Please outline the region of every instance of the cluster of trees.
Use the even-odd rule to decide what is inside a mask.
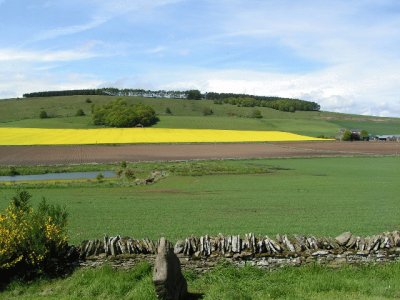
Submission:
[[[77,90],[72,90],[52,91],[45,91],[39,92],[27,93],[23,94],[23,97],[27,98],[36,97],[42,97],[59,96],[63,96],[84,95],[104,95],[103,89],[81,89]]]
[[[150,106],[142,104],[141,103],[137,104],[130,105],[125,101],[121,99],[117,99],[109,103],[102,105],[92,105],[92,115],[93,121],[95,125],[102,125],[114,127],[134,127],[140,124],[145,127],[150,126],[158,122],[158,118],[154,110]]]
[[[190,100],[200,100],[204,97],[203,96],[199,90],[189,90],[188,92],[187,90],[187,94],[186,98]]]
[[[241,107],[267,107],[278,110],[283,111],[291,112],[300,111],[319,111],[320,107],[317,103],[298,99],[283,98],[275,97],[261,97],[255,98],[249,96],[245,97],[230,97],[219,99],[215,99],[213,103],[220,104],[228,104],[235,105]]]
[[[366,130],[356,131],[351,131],[347,129],[343,132],[342,136],[342,140],[345,141],[360,141],[360,140],[364,141],[369,140],[369,134]]]
[[[47,91],[28,93],[23,94],[23,97],[29,98],[34,97],[40,97],[61,96],[84,95],[96,95],[119,96],[138,96],[152,98],[169,98],[184,99],[188,98],[189,91],[169,91],[161,90],[155,91],[140,89],[128,89],[106,88],[101,88],[99,89],[89,89],[71,90],[51,91]]]
[[[22,96],[27,97],[39,97],[60,96],[83,95],[98,95],[121,96],[138,96],[152,98],[172,98],[179,99],[200,100],[204,99],[209,100],[214,100],[214,103],[219,104],[229,104],[247,107],[267,107],[282,111],[294,112],[295,111],[319,111],[320,107],[317,103],[298,99],[274,97],[268,96],[260,96],[243,94],[227,93],[221,93],[211,92],[203,94],[198,90],[178,91],[167,91],[163,90],[155,91],[139,89],[128,89],[106,88],[102,88],[100,89],[68,90],[60,91],[48,91],[31,93],[27,93]]]
[[[126,89],[108,88],[104,88],[102,89],[101,89],[105,95],[117,96],[137,96],[149,98],[165,98],[184,99],[188,98],[188,93],[191,91],[174,91],[158,90],[156,91],[140,89]]]

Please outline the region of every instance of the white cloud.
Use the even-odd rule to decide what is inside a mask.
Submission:
[[[396,72],[400,67],[400,63],[382,66],[382,69],[364,68],[362,72],[373,74],[369,77],[358,76],[360,68],[344,65],[330,67],[323,70],[300,74],[291,74],[272,72],[258,72],[250,70],[231,70],[187,69],[143,73],[139,78],[128,78],[119,83],[121,87],[135,87],[174,90],[198,89],[202,91],[227,92],[299,98],[317,102],[321,105],[322,110],[350,113],[367,114],[383,116],[400,116],[400,94],[391,92],[397,90],[400,79],[400,73]],[[144,85],[147,81],[152,86]]]
[[[74,50],[50,51],[21,51],[10,49],[0,49],[0,61],[17,61],[40,62],[68,61],[81,60],[91,58],[97,56],[93,53],[87,52],[82,52]]]
[[[0,99],[5,98],[21,97],[25,93],[40,91],[53,90],[83,89],[91,88],[95,88],[102,84],[103,81],[98,79],[92,75],[68,73],[62,77],[58,76],[56,77],[51,73],[36,72],[28,73],[16,73],[11,75],[5,72],[0,72]]]
[[[57,50],[30,51],[15,49],[0,49],[0,98],[19,97],[24,93],[37,91],[67,89],[78,89],[91,88],[99,86],[104,81],[95,76],[83,73],[64,72],[61,67],[69,64],[69,62],[83,60],[95,57],[103,57],[105,54],[92,51],[91,49],[98,43],[94,41],[89,41],[77,49]]]
[[[60,50],[35,50],[24,50],[8,48],[0,48],[0,62],[21,61],[26,61],[30,63],[41,62],[66,62],[71,61],[82,60],[97,57],[106,56],[107,54],[103,52],[103,53],[91,51],[95,46],[102,43],[95,41],[88,41],[79,47],[74,49]]]

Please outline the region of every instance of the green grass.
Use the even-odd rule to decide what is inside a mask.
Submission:
[[[38,280],[29,284],[15,281],[8,286],[6,291],[0,292],[0,299],[92,299],[151,299],[155,299],[155,294],[151,279],[151,267],[145,263],[137,266],[133,269],[128,271],[116,271],[109,267],[97,269],[78,270],[71,276],[64,279],[42,280]]]
[[[228,160],[214,161],[131,163],[127,166],[134,169],[137,174],[146,174],[152,170],[167,170],[171,176],[152,186],[131,187],[97,183],[54,185],[32,185],[28,188],[35,206],[44,195],[50,203],[65,205],[69,213],[69,225],[70,241],[76,244],[86,238],[100,238],[105,234],[114,235],[118,234],[156,239],[163,235],[173,240],[191,235],[226,233],[231,234],[253,232],[257,234],[296,233],[334,236],[348,230],[360,235],[375,234],[383,231],[399,229],[398,197],[400,190],[398,183],[400,157],[344,157],[340,158]],[[203,295],[205,299],[395,299],[400,297],[400,263],[393,264],[332,269],[314,265],[281,269],[270,272],[252,267],[238,268],[222,264],[210,272],[200,275],[190,272],[185,272],[190,292]],[[127,271],[117,271],[107,267],[96,269],[79,269],[66,279],[43,279],[28,283],[14,281],[0,295],[0,299],[156,299],[151,281],[151,267],[145,263]],[[118,168],[116,164],[101,165],[18,167],[19,172],[32,174],[50,171],[99,170]],[[0,187],[0,209],[4,208],[20,185]],[[2,167],[0,173],[9,169]]]
[[[364,235],[399,229],[400,221],[398,196],[400,192],[398,181],[400,174],[399,164],[400,157],[350,157],[346,158],[286,159],[199,162],[201,165],[191,164],[185,169],[176,164],[175,172],[182,175],[172,175],[154,185],[148,186],[116,186],[108,183],[79,186],[70,185],[32,186],[27,189],[33,194],[33,202],[38,203],[43,196],[50,202],[65,205],[70,215],[69,221],[70,241],[77,244],[84,239],[100,238],[105,234],[114,235],[121,234],[139,238],[148,237],[157,240],[161,235],[173,240],[195,234],[241,234],[252,232],[257,234],[296,233],[334,236],[349,230],[356,234]],[[0,209],[4,208],[19,186],[1,186],[0,193]],[[269,172],[254,175],[254,170],[244,174],[225,174],[251,167]],[[215,174],[199,176],[186,176],[182,174]],[[158,163],[157,169],[162,169],[162,163]],[[215,171],[207,172],[208,167]]]
[[[189,292],[198,295],[202,295],[205,300],[218,299],[398,299],[400,295],[400,263],[392,263],[394,264],[356,267],[345,267],[337,269],[331,269],[327,267],[311,265],[307,266],[286,268],[272,271],[266,271],[252,267],[236,268],[232,266],[224,265],[217,266],[214,270],[201,275],[190,272],[184,272],[188,283]],[[4,291],[0,295],[0,299],[156,299],[154,288],[151,281],[151,268],[147,263],[143,263],[128,271],[114,270],[109,267],[104,267],[97,269],[79,269],[71,276],[64,279],[46,280],[39,280],[29,284],[14,282]]]
[[[122,97],[130,103],[145,103],[153,107],[159,116],[161,121],[155,127],[170,128],[193,128],[247,130],[275,130],[286,131],[313,136],[323,135],[328,136],[335,136],[340,128],[354,128],[365,129],[374,134],[391,134],[400,133],[400,118],[381,118],[325,112],[301,112],[289,113],[262,107],[258,108],[263,116],[262,120],[249,118],[254,108],[233,106],[228,104],[218,105],[208,100],[153,99],[137,97]],[[0,127],[26,127],[49,128],[93,128],[90,113],[92,104],[103,104],[117,98],[108,96],[66,96],[62,97],[55,97],[0,100]],[[205,117],[202,113],[204,106],[213,109],[214,115]],[[39,114],[42,109],[46,111],[51,118],[47,119],[40,119]],[[83,109],[87,116],[81,117],[75,117],[77,109]],[[172,115],[168,115],[164,112],[168,106],[172,112]],[[86,103],[87,98],[91,99],[92,103]]]
[[[126,168],[131,169],[134,173],[142,176],[147,175],[152,171],[158,170],[162,170],[175,175],[193,175],[197,176],[204,175],[231,174],[258,174],[271,172],[276,170],[275,166],[253,163],[252,160],[245,161],[230,159],[225,160],[200,160],[196,161],[146,162],[125,162]],[[13,175],[27,175],[40,174],[55,173],[74,172],[105,171],[109,170],[114,171],[123,170],[122,162],[117,163],[101,164],[54,165],[22,166],[0,166],[0,176],[12,176],[11,172],[18,172]]]
[[[271,119],[267,118],[259,119],[255,119],[240,117],[197,116],[196,116],[160,116],[160,122],[153,127],[168,128],[188,128],[188,124],[190,124],[190,128],[207,129],[219,129],[242,130],[271,130],[284,131],[307,135],[315,136],[322,135],[335,136],[338,130],[338,126],[327,121],[322,120],[304,119]]]
[[[28,175],[41,174],[54,173],[77,172],[91,172],[115,170],[119,168],[120,164],[82,164],[78,165],[56,165],[48,166],[44,165],[40,166],[18,166],[14,167],[0,166],[0,176],[12,176],[11,172],[14,171],[18,173],[13,175]]]
[[[11,121],[0,123],[0,127],[7,127],[28,128],[73,128],[71,129],[80,128],[97,128],[99,127],[92,124],[91,117],[87,116],[81,117],[60,117],[44,119],[24,119],[15,121]]]
[[[341,120],[337,120],[332,122],[336,124],[343,128],[356,129],[363,129],[367,130],[370,134],[377,134],[375,135],[382,134],[400,134],[400,125],[398,122],[394,121],[381,122],[377,121],[375,122],[363,121]]]

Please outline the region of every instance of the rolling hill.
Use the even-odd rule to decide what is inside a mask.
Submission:
[[[315,137],[323,135],[327,137],[334,137],[341,128],[353,128],[364,129],[373,134],[400,134],[400,119],[344,114],[321,111],[308,111],[284,112],[265,107],[239,107],[228,104],[216,104],[211,100],[193,100],[131,97],[120,97],[131,103],[141,102],[153,107],[161,120],[153,127],[162,128],[226,129],[237,130],[265,130],[286,131]],[[66,128],[96,128],[91,119],[91,105],[96,104],[103,104],[117,98],[112,96],[92,95],[88,96],[62,96],[13,99],[7,99],[0,101],[0,127]],[[252,112],[256,109],[261,111],[262,118],[251,118]],[[51,117],[43,120],[38,116],[43,109]],[[203,115],[204,108],[210,108],[214,114],[207,116]],[[77,109],[81,109],[85,112],[85,116],[76,116]],[[168,107],[172,114],[165,113]]]

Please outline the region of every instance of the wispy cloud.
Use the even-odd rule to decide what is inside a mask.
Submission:
[[[100,18],[96,17],[88,23],[63,27],[59,27],[48,30],[41,32],[34,37],[30,42],[34,42],[56,38],[67,35],[75,34],[92,29],[93,29],[99,26],[108,21],[108,18]]]
[[[162,6],[183,1],[184,0],[155,0],[151,1],[143,0],[130,1],[126,0],[105,1],[101,0],[88,0],[87,3],[92,5],[92,9],[89,13],[89,17],[90,21],[82,24],[76,24],[68,26],[58,27],[42,31],[33,37],[32,41],[36,41],[52,39],[68,35],[71,35],[94,29],[102,25],[107,22],[123,15],[129,14],[135,11],[139,13],[145,11],[147,12]],[[68,6],[81,5],[81,1],[72,0],[64,3]]]
[[[0,61],[17,61],[40,62],[70,61],[79,60],[91,58],[95,57],[96,55],[92,53],[88,52],[80,52],[75,50],[53,51],[40,51],[36,52],[32,51],[21,51],[10,49],[0,49]]]
[[[149,53],[152,54],[159,54],[164,52],[168,49],[164,46],[159,46],[152,48],[146,51]]]

